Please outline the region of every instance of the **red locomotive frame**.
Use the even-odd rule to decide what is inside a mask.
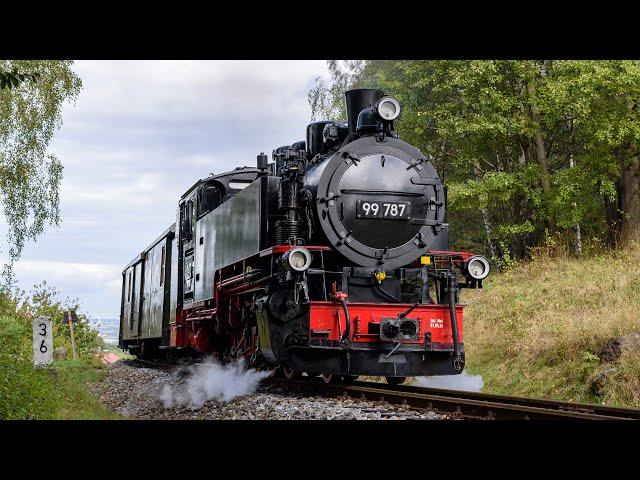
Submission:
[[[170,326],[170,347],[178,349],[188,347],[202,353],[210,353],[215,352],[205,333],[209,322],[219,322],[216,315],[224,301],[229,304],[229,322],[232,327],[235,323],[233,319],[239,316],[237,302],[241,295],[248,293],[258,286],[247,273],[220,278],[225,271],[232,271],[240,268],[244,273],[256,257],[262,258],[284,253],[295,248],[289,245],[269,247],[256,255],[217,272],[214,292],[215,304],[204,302],[191,305],[177,312],[176,322]],[[403,344],[423,345],[428,336],[432,351],[452,351],[454,343],[449,306],[440,304],[421,304],[412,308],[413,316],[419,323],[419,336],[415,339],[402,341]],[[379,334],[365,332],[363,325],[372,323],[379,324],[382,318],[396,317],[414,305],[409,303],[390,303],[348,302],[353,324],[348,340],[356,347],[358,343],[367,344],[379,342]],[[340,302],[336,301],[310,301],[310,345],[332,344],[341,340],[345,331],[344,315]],[[468,252],[446,251],[430,251],[426,254],[433,258],[436,263],[452,261],[459,265],[475,255]],[[456,317],[459,335],[459,342],[463,343],[464,337],[463,305],[457,304],[456,309]],[[242,356],[248,358],[255,353],[258,347],[256,334],[251,345],[242,351]],[[241,351],[245,337],[232,338],[232,350]],[[328,246],[304,246],[311,251],[330,251]]]

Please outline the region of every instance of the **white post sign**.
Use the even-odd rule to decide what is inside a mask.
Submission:
[[[43,366],[50,365],[53,360],[52,320],[48,317],[39,317],[32,320],[33,340],[33,348],[34,366]]]

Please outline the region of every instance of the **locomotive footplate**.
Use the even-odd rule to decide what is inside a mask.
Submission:
[[[426,351],[420,348],[401,346],[396,349],[378,345],[367,348],[360,345],[349,349],[329,346],[312,346],[308,347],[292,346],[286,350],[287,367],[297,371],[303,371],[315,373],[328,373],[336,375],[354,375],[399,377],[441,375],[452,375],[461,373],[455,370],[452,362],[453,356],[453,350],[447,351]]]

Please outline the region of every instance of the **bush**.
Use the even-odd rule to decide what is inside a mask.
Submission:
[[[70,331],[68,325],[63,323],[63,312],[68,308],[78,308],[77,302],[57,300],[57,292],[44,283],[35,287],[31,295],[27,296],[22,292],[11,293],[6,290],[0,290],[0,419],[106,418],[114,417],[90,395],[86,387],[88,382],[97,381],[102,374],[97,358],[101,345],[99,334],[92,329],[83,315],[79,315],[79,322],[73,326],[79,361],[56,361],[53,367],[37,369],[33,367],[31,318],[39,316],[48,316],[52,318],[54,347],[64,346],[71,352]]]
[[[71,335],[68,323],[64,321],[64,312],[70,309],[78,311],[81,307],[77,299],[72,299],[59,300],[59,295],[55,288],[48,286],[45,281],[34,287],[30,296],[21,291],[17,291],[12,294],[6,290],[0,291],[0,315],[17,319],[26,324],[29,330],[26,341],[29,347],[29,356],[31,345],[31,318],[41,316],[51,317],[53,324],[53,334],[54,348],[65,347],[71,355]],[[76,348],[79,358],[89,360],[96,356],[102,346],[102,342],[98,332],[92,328],[84,314],[78,312],[78,322],[74,324],[74,333]]]
[[[33,367],[31,355],[31,327],[29,323],[21,321],[16,318],[0,317],[0,418],[7,419],[51,418],[50,414],[53,410],[54,400],[57,394],[50,378],[51,374],[48,370],[37,369]]]

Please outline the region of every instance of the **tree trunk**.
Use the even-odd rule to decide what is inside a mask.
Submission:
[[[623,149],[619,152],[618,157],[621,172],[619,197],[620,199],[620,208],[624,213],[621,220],[621,239],[622,243],[627,243],[633,240],[637,240],[639,236],[640,222],[640,203],[639,186],[638,182],[640,171],[640,163],[636,151],[636,146],[633,142],[628,149]]]
[[[531,119],[534,124],[535,129],[534,140],[537,162],[540,170],[541,180],[541,185],[546,198],[550,197],[551,187],[547,154],[544,140],[539,112],[535,103],[533,100],[535,96],[536,90],[535,81],[533,79],[527,83],[527,93],[531,102],[530,107]],[[551,230],[555,230],[555,218],[550,214],[549,223]]]
[[[576,256],[581,256],[582,252],[581,229],[579,221],[574,227],[574,244],[575,252]],[[573,152],[571,152],[569,158],[569,167],[573,169],[575,165],[574,161]],[[572,204],[573,208],[576,209],[578,204],[574,201]]]
[[[608,197],[604,197],[604,208],[606,227],[607,225],[606,234],[606,242],[609,247],[616,247],[616,243],[619,237],[619,229],[621,217],[620,214],[620,181],[619,179],[615,182],[616,196],[615,200]]]
[[[481,207],[481,212],[486,235],[487,237],[487,243],[491,258],[496,258],[496,251],[493,244],[492,233],[492,226],[490,217],[490,213],[486,207]],[[476,159],[474,165],[474,172],[476,180],[481,180],[481,171],[479,163]]]

